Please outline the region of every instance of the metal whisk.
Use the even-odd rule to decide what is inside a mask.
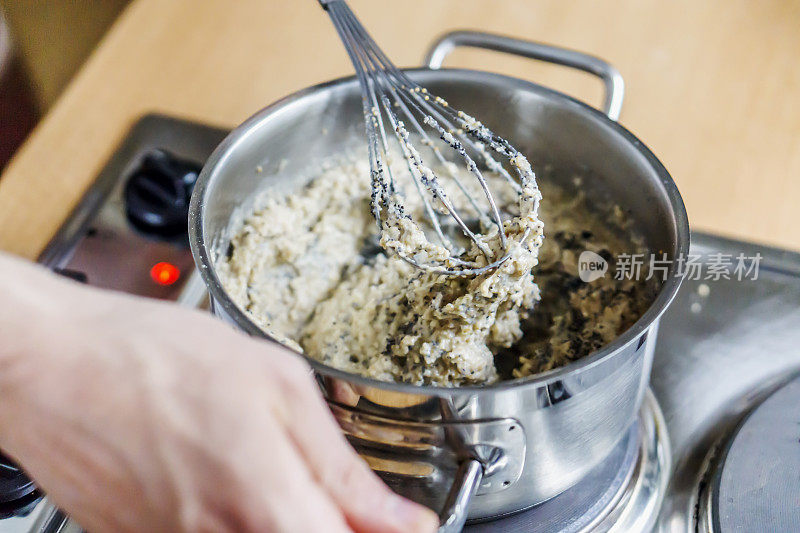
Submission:
[[[475,159],[481,160],[485,168],[502,176],[519,195],[533,191],[534,214],[538,209],[539,198],[533,172],[524,157],[504,139],[496,135],[474,118],[450,107],[445,100],[432,94],[412,80],[391,62],[367,32],[344,0],[319,0],[333,22],[353,64],[361,88],[371,170],[371,206],[373,214],[382,230],[391,222],[411,220],[397,187],[389,163],[389,139],[393,136],[397,142],[422,202],[430,226],[446,252],[445,256],[434,254],[436,261],[427,254],[410,255],[398,246],[394,249],[404,260],[421,269],[451,275],[477,275],[499,266],[509,258],[509,241],[497,203]],[[448,178],[465,196],[474,216],[466,220],[456,209],[442,185],[439,175],[425,165],[420,154],[412,144],[409,129],[431,153]],[[462,158],[470,174],[478,180],[484,200],[479,200],[462,181],[452,163],[445,158],[430,136],[436,136]],[[440,213],[449,215],[463,234],[477,247],[484,260],[464,259],[465,248],[453,242],[442,227],[453,226],[439,219]],[[486,235],[470,228],[475,227],[474,220],[484,232],[493,226],[497,228],[500,246],[493,250],[487,243]],[[491,152],[507,158],[510,167],[515,169],[520,181],[512,177],[504,165],[492,157]],[[394,134],[387,135],[385,120]],[[529,236],[527,230],[521,240]]]

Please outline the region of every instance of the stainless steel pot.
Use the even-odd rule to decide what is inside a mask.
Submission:
[[[584,186],[628,209],[651,249],[665,251],[673,261],[670,274],[649,310],[634,325],[611,344],[563,368],[532,377],[483,387],[439,388],[381,382],[345,373],[310,360],[325,396],[350,441],[394,489],[435,509],[442,509],[443,529],[459,530],[466,517],[485,518],[521,510],[560,494],[605,459],[632,426],[647,388],[658,321],[679,287],[676,258],[688,252],[689,232],[684,205],[672,179],[658,160],[636,137],[615,122],[622,104],[622,79],[613,67],[598,59],[580,53],[487,34],[456,32],[441,39],[429,54],[428,67],[407,72],[422,85],[474,115],[525,153],[538,169],[552,167],[546,179],[567,182],[577,174],[584,176]],[[341,152],[348,138],[364,143],[359,87],[354,78],[344,78],[302,90],[262,110],[231,133],[209,159],[195,187],[190,210],[190,237],[194,257],[211,295],[214,312],[254,336],[267,337],[228,297],[215,272],[215,262],[226,251],[231,223],[247,213],[258,194],[265,190],[286,191],[304,186],[295,178],[322,158]],[[459,45],[489,48],[574,67],[597,75],[606,83],[605,114],[558,92],[519,79],[471,70],[437,70],[449,50]]]

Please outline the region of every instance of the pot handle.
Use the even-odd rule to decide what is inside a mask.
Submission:
[[[440,514],[440,522],[439,533],[457,533],[462,530],[466,521],[470,501],[477,491],[483,477],[483,466],[479,460],[473,458],[462,461],[457,470],[453,484],[448,494],[443,508]]]
[[[469,47],[487,49],[517,55],[574,68],[595,75],[603,81],[605,88],[603,111],[611,120],[618,121],[624,97],[624,80],[616,68],[600,58],[576,51],[553,46],[499,35],[473,31],[453,31],[442,36],[431,45],[425,60],[426,65],[432,69],[439,69],[447,55],[457,47]]]

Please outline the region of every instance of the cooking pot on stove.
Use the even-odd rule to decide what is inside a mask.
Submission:
[[[482,386],[447,388],[382,382],[344,372],[309,359],[329,406],[352,444],[393,489],[442,513],[443,530],[459,530],[466,519],[485,519],[518,511],[548,500],[572,486],[608,456],[634,422],[648,385],[658,321],[678,290],[677,259],[688,252],[689,230],[684,204],[669,173],[643,143],[616,122],[622,103],[623,82],[617,71],[602,60],[581,53],[508,38],[473,32],[454,32],[440,39],[429,53],[428,68],[407,70],[412,79],[478,118],[524,153],[542,178],[568,183],[580,175],[587,194],[609,199],[628,211],[651,251],[665,252],[670,260],[669,274],[648,311],[629,329],[605,347],[566,366],[531,377]],[[214,267],[227,249],[231,228],[251,210],[257,197],[270,192],[284,193],[306,185],[298,177],[320,160],[342,152],[346,143],[365,143],[359,83],[352,76],[301,90],[262,110],[233,131],[209,158],[196,184],[190,208],[190,239],[195,261],[208,288],[214,312],[251,335],[270,338],[228,297]],[[487,48],[569,66],[599,76],[606,86],[604,113],[553,90],[519,79],[485,72],[438,68],[446,54],[457,45]]]

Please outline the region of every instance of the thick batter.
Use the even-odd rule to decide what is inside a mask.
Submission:
[[[647,291],[605,278],[584,285],[577,277],[577,256],[583,248],[611,255],[640,250],[633,240],[619,237],[626,234],[622,215],[611,225],[589,211],[582,200],[545,185],[542,216],[552,237],[542,241],[542,223],[510,189],[495,188],[513,213],[504,226],[511,240],[511,258],[499,268],[477,277],[454,277],[421,271],[377,246],[377,228],[369,209],[369,168],[364,157],[329,165],[302,190],[288,196],[267,198],[236,230],[227,255],[218,264],[221,280],[235,301],[266,331],[304,350],[308,355],[340,369],[385,380],[449,386],[494,382],[499,375],[520,377],[565,363],[611,340],[629,326],[649,304]],[[499,247],[497,235],[487,232],[486,243],[495,250]],[[405,205],[422,217],[410,194]],[[480,254],[474,246],[469,252],[475,260]],[[540,193],[529,190],[528,202]],[[543,265],[537,265],[541,244]],[[534,305],[541,298],[549,305]]]

